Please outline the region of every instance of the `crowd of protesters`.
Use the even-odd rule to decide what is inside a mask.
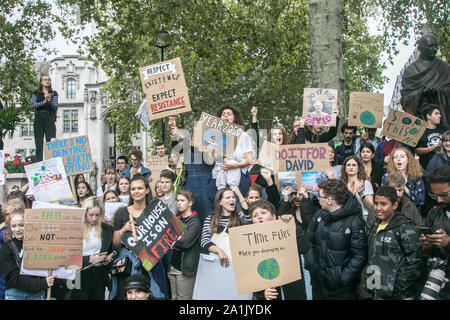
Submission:
[[[3,195],[0,236],[0,299],[43,299],[45,290],[51,286],[54,299],[100,300],[105,299],[192,299],[198,268],[200,253],[215,254],[225,269],[231,263],[230,248],[219,239],[231,228],[246,224],[262,223],[280,218],[285,221],[294,220],[302,279],[292,283],[254,293],[254,299],[297,299],[301,300],[362,299],[420,299],[431,270],[442,269],[446,278],[450,278],[449,256],[450,252],[450,131],[440,125],[441,111],[438,105],[429,105],[424,109],[423,118],[427,123],[427,129],[415,148],[385,137],[377,137],[377,129],[352,127],[344,123],[340,129],[344,140],[336,142],[339,123],[345,120],[337,116],[336,127],[311,126],[302,118],[296,119],[291,128],[276,126],[269,128],[267,138],[259,134],[257,108],[252,109],[250,131],[240,136],[233,156],[224,159],[204,144],[183,149],[182,153],[167,154],[167,149],[186,142],[190,128],[179,128],[173,116],[169,122],[172,145],[167,147],[161,142],[155,145],[155,153],[170,160],[167,167],[157,176],[142,164],[143,154],[138,149],[117,158],[116,167],[107,167],[104,172],[104,179],[97,190],[93,190],[82,174],[75,179],[75,206],[86,209],[83,242],[83,267],[94,266],[81,271],[81,286],[73,289],[60,279],[20,275],[20,266],[24,227],[24,210],[31,207],[30,199],[25,197],[26,189],[5,190]],[[301,184],[280,189],[273,173],[256,162],[264,138],[276,145],[290,144],[329,143],[330,166],[314,191]],[[121,243],[121,235],[135,227],[135,220],[146,211],[154,199],[160,199],[186,225],[186,229],[167,254],[148,272],[144,269],[140,260]],[[244,117],[236,107],[225,105],[217,109],[215,116],[229,122],[244,126]],[[125,202],[109,221],[105,217],[105,205],[109,202]],[[449,300],[450,285],[444,282],[434,298]],[[157,182],[154,190],[149,186],[152,181]]]

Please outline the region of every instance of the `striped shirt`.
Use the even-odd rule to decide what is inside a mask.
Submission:
[[[44,100],[40,102],[37,102],[37,95],[34,93],[33,92],[31,99],[30,109],[35,110],[38,108],[42,106],[47,102]],[[56,112],[58,109],[58,95],[56,94],[55,93],[52,97],[52,98],[50,101],[51,108]]]
[[[201,247],[206,250],[207,252],[209,247],[210,247],[215,244],[211,241],[210,225],[211,219],[211,215],[209,215],[205,220],[203,226],[203,228],[201,238]],[[219,220],[217,233],[221,233],[224,229],[228,224],[230,220],[230,216],[221,216]],[[249,215],[245,215],[241,210],[238,214],[241,224],[248,224],[252,223],[252,219]]]

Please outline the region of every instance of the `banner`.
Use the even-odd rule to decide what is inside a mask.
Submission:
[[[23,245],[24,254],[23,261],[23,267],[26,269],[38,269],[55,270],[62,266],[68,269],[81,269],[82,265],[84,223],[82,219],[84,218],[85,210],[76,208],[70,209],[46,208],[48,209],[25,209],[25,225]]]
[[[44,149],[44,156],[46,160],[58,157],[62,157],[66,173],[69,176],[74,176],[78,174],[92,172],[94,168],[91,152],[88,136],[79,136],[60,140],[56,140],[46,143]]]
[[[426,129],[426,121],[418,118],[408,113],[391,109],[390,109],[389,113],[383,124],[383,128],[381,134],[386,136],[397,141],[408,145],[414,148],[424,133]]]
[[[193,293],[192,300],[252,300],[252,294],[238,295],[234,273],[233,263],[232,265],[231,261],[228,267],[222,267],[220,264],[219,257],[214,255],[200,254],[199,263]]]
[[[216,152],[225,157],[232,158],[236,147],[240,137],[244,131],[244,127],[221,119],[207,113],[203,112],[197,124],[194,128],[194,139],[192,139],[191,145],[198,148],[202,144],[208,148],[214,149]]]
[[[126,232],[122,235],[121,242],[125,244],[141,261],[143,266],[147,271],[151,270],[156,263],[167,253],[173,244],[183,232],[186,227],[160,199],[150,204],[135,221],[136,227],[137,243],[134,242],[133,235],[131,231]]]
[[[146,102],[148,113],[148,119],[153,120],[173,115],[191,111],[190,103],[183,70],[180,57],[144,67],[139,69],[143,90],[146,95]]]
[[[55,202],[62,205],[69,205],[75,203],[71,189],[68,181],[63,163],[62,158],[58,157],[24,166],[25,171],[27,175],[29,186],[36,201],[45,202]]]
[[[357,92],[351,92],[349,102],[349,126],[361,126],[369,128],[381,128],[384,114],[383,106],[384,100],[384,95],[379,93]]]
[[[155,187],[157,182],[160,178],[160,174],[162,170],[166,169],[168,165],[168,155],[163,156],[165,157],[161,157],[158,155],[150,155],[145,157],[145,161],[144,165],[145,167],[150,169],[152,173],[152,180],[149,184],[153,194],[156,194]]]
[[[229,229],[230,243],[237,286],[238,294],[242,294],[260,291],[270,287],[280,286],[297,280],[301,278],[298,248],[297,247],[296,232],[294,218],[287,223],[280,220],[242,226]]]
[[[310,88],[304,88],[303,103],[303,113],[302,113],[305,123],[312,125],[327,126],[336,126],[336,115],[332,112],[337,107],[338,89]]]

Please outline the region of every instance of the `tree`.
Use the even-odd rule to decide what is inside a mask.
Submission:
[[[1,139],[7,134],[12,134],[25,116],[30,113],[29,104],[32,91],[36,88],[38,79],[34,67],[36,63],[35,53],[38,48],[47,53],[51,52],[43,44],[54,37],[53,25],[54,17],[50,3],[42,0],[6,0],[0,2],[0,55],[0,96],[5,104],[0,123]]]

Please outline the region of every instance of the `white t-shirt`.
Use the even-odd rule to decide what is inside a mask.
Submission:
[[[101,249],[101,239],[97,236],[97,232],[95,227],[91,227],[89,241],[87,241],[83,240],[83,256],[93,255],[91,254],[99,253]]]
[[[364,191],[363,195],[373,195],[374,193],[372,184],[367,180],[364,180]],[[368,210],[365,206],[358,192],[356,192],[355,196],[362,208],[363,212],[363,216],[367,216],[369,212],[368,211]]]
[[[251,160],[253,160],[254,156],[254,151],[253,142],[250,136],[245,132],[243,132],[240,136],[237,143],[235,150],[233,154],[233,158],[230,160],[233,160],[237,162],[240,162],[244,160],[244,154],[250,152],[252,152]],[[240,168],[243,173],[247,173],[247,167]]]

